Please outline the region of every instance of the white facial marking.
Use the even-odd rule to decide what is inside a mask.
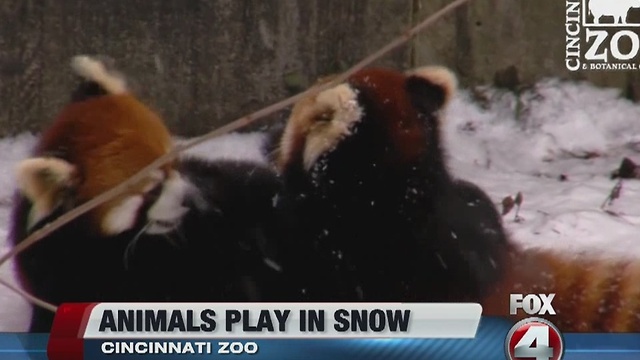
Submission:
[[[323,154],[332,150],[346,137],[351,135],[353,126],[362,118],[363,112],[357,101],[357,94],[355,90],[347,84],[342,84],[320,93],[317,97],[314,106],[321,108],[326,108],[333,111],[333,116],[331,120],[327,122],[317,123],[312,125],[307,136],[307,141],[304,149],[303,160],[305,169],[309,170]]]
[[[69,185],[72,180],[74,172],[74,166],[63,160],[55,158],[38,157],[24,160],[18,164],[15,171],[17,184],[20,192],[30,200],[33,204],[32,208],[28,217],[27,228],[29,229],[52,212],[59,205],[60,197],[60,190]]]
[[[21,192],[35,202],[41,196],[53,191],[57,190],[71,180],[74,169],[74,166],[63,160],[55,158],[50,158],[41,157],[27,159],[19,163],[16,167],[15,173],[18,186]]]
[[[192,185],[185,181],[176,171],[164,182],[162,191],[159,197],[149,210],[147,215],[148,219],[151,224],[148,228],[146,232],[150,234],[160,234],[172,231],[179,225],[183,216],[187,213],[188,209],[183,204],[185,198],[191,190]]]
[[[148,184],[146,184],[142,191],[146,193],[154,189],[158,184],[164,180],[164,174],[161,170],[155,169],[157,170],[152,171],[149,176],[149,180]]]
[[[102,221],[103,232],[109,235],[116,235],[130,229],[134,226],[140,207],[144,204],[144,199],[142,195],[134,195],[123,199],[120,203],[109,210]]]

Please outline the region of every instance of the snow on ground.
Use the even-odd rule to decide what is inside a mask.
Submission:
[[[15,182],[13,176],[13,169],[16,163],[28,155],[35,141],[35,137],[29,134],[25,134],[13,138],[0,140],[0,253],[4,254],[9,250],[9,246],[5,241],[9,229],[7,225],[9,220],[11,200],[15,186]],[[30,312],[30,307],[22,298],[0,284],[0,332],[19,332],[27,329]],[[13,264],[11,262],[0,267],[0,278],[15,281],[13,274]]]
[[[265,134],[257,132],[255,133],[233,133],[205,142],[185,151],[182,156],[191,156],[204,157],[212,159],[226,159],[230,160],[245,159],[260,162],[266,162],[267,160],[262,149],[265,139]],[[178,144],[188,140],[182,139],[176,139]]]
[[[487,89],[474,92],[476,100],[481,95],[482,101],[471,101],[471,93],[461,92],[446,112],[445,137],[452,171],[458,176],[475,182],[487,191],[499,207],[503,198],[521,192],[524,199],[519,215],[524,220],[516,222],[513,210],[504,217],[506,227],[516,242],[529,247],[546,247],[574,253],[590,251],[603,255],[640,257],[640,200],[640,180],[624,180],[620,198],[604,211],[600,208],[616,182],[609,179],[610,172],[617,168],[624,156],[640,162],[640,106],[620,98],[616,91],[596,88],[587,84],[547,80],[519,95]],[[8,251],[4,240],[12,190],[14,186],[12,171],[16,161],[26,156],[34,141],[32,135],[22,135],[15,138],[0,140],[0,214],[0,252]],[[227,135],[200,145],[188,153],[216,158],[264,160],[260,150],[264,139],[261,133]],[[26,302],[0,285],[0,331],[22,331],[26,329],[30,312]],[[13,263],[0,268],[1,278],[13,280]],[[560,182],[561,174],[567,178]]]
[[[470,100],[471,94],[462,92],[447,111],[446,136],[451,167],[456,175],[474,181],[483,187],[499,205],[504,197],[522,192],[524,200],[520,215],[525,221],[515,222],[514,211],[504,217],[505,223],[514,240],[526,246],[547,247],[562,250],[640,257],[640,181],[624,180],[620,198],[603,211],[601,206],[617,182],[609,178],[611,171],[617,168],[624,156],[640,161],[640,106],[619,97],[618,92],[610,89],[600,89],[584,83],[566,83],[547,79],[517,98],[514,94],[487,89],[481,92],[489,104],[483,107]],[[562,174],[567,181],[559,181]]]

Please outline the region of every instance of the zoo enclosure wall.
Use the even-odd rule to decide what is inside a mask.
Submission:
[[[115,58],[118,66],[135,81],[136,89],[146,101],[159,111],[176,134],[186,136],[197,135],[308,87],[317,77],[341,71],[377,49],[421,19],[446,5],[451,0],[278,0],[256,1],[219,0],[68,0],[63,2],[48,0],[0,0],[0,137],[27,131],[37,131],[47,124],[68,98],[74,79],[68,65],[70,57],[79,53],[102,54]],[[433,62],[450,66],[459,74],[462,86],[496,83],[509,88],[516,88],[549,76],[588,80],[598,85],[616,87],[633,98],[639,96],[640,76],[629,72],[598,72],[570,73],[565,66],[565,1],[551,0],[522,1],[504,0],[473,0],[418,36],[415,40],[381,60],[378,64],[404,69]]]

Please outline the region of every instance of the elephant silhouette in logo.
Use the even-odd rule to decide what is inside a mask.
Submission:
[[[600,18],[603,16],[612,16],[615,24],[627,24],[627,19],[628,11],[632,8],[640,8],[640,0],[589,0],[588,6],[589,8],[589,13],[593,16],[595,24],[599,24]]]

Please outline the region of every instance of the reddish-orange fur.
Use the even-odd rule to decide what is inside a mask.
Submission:
[[[582,255],[570,255],[541,250],[521,250],[514,246],[510,249],[505,249],[505,260],[508,265],[505,276],[492,293],[483,303],[485,315],[509,315],[509,293],[556,293],[553,304],[557,312],[556,316],[548,317],[564,332],[640,332],[640,261]],[[396,152],[400,157],[391,161],[410,161],[419,156],[427,140],[422,136],[423,132],[418,123],[409,120],[416,116],[405,91],[393,91],[402,88],[405,77],[396,72],[375,68],[362,71],[348,81],[355,85],[367,82],[369,78],[375,78],[378,86],[371,94],[375,99],[380,118],[394,120],[385,123],[386,133],[391,135]]]
[[[509,314],[509,293],[516,293],[556,293],[553,304],[558,315],[546,317],[563,331],[568,332],[640,332],[640,261],[581,255],[570,255],[544,250],[531,250],[513,250],[507,257],[509,271],[488,297],[483,302],[484,314],[516,317]],[[517,318],[528,316],[521,312]]]
[[[349,79],[349,83],[363,88],[369,91],[370,87],[365,85],[370,78],[375,78],[377,86],[374,91],[370,91],[370,96],[375,99],[376,112],[379,113],[378,118],[387,120],[383,125],[386,129],[386,133],[391,135],[391,139],[395,148],[393,152],[394,158],[388,160],[392,163],[399,161],[403,163],[414,161],[425,151],[426,138],[421,123],[414,120],[419,117],[415,108],[411,103],[407,91],[403,91],[406,85],[406,75],[392,70],[381,68],[371,68],[360,71]]]
[[[509,314],[510,293],[556,293],[553,303],[557,315],[547,317],[564,332],[640,332],[640,261],[582,255],[572,255],[546,250],[520,249],[512,242],[505,246],[502,258],[495,261],[506,265],[502,279],[488,289],[489,295],[481,301],[484,310],[482,314],[519,318],[529,316],[521,312],[517,317]],[[366,69],[349,78],[348,83],[370,92],[366,98],[372,99],[369,106],[384,123],[380,124],[391,140],[390,144],[394,149],[388,152],[387,164],[398,164],[402,166],[421,156],[430,140],[424,137],[423,125],[415,121],[417,117],[416,111],[404,89],[406,78],[403,74],[383,69]],[[322,110],[314,107],[317,96],[311,96],[300,101],[294,106],[283,139],[289,142],[287,148],[281,149],[278,160],[281,169],[285,169],[293,163],[299,162],[304,151],[305,139],[314,125],[314,118],[322,114]],[[375,91],[364,84],[375,78]]]
[[[378,85],[375,92],[371,92],[371,96],[375,98],[379,117],[386,120],[384,127],[391,138],[395,151],[389,153],[393,158],[385,159],[390,164],[397,164],[402,165],[415,160],[424,153],[426,140],[420,123],[415,121],[418,116],[405,91],[396,91],[396,89],[405,89],[406,75],[392,70],[381,68],[371,68],[362,70],[348,79],[348,83],[355,86],[364,85],[371,78],[375,78]],[[322,114],[322,109],[315,109],[315,113],[309,113],[310,109],[314,109],[313,105],[316,101],[317,95],[313,95],[302,99],[294,105],[288,122],[289,129],[285,130],[284,138],[291,142],[289,149],[279,149],[276,162],[279,168],[283,169],[293,162],[299,161],[304,151],[305,139],[310,130],[314,126],[316,117]],[[336,77],[332,75],[317,80],[316,86],[332,80]],[[368,89],[367,85],[361,88]]]
[[[36,155],[43,156],[50,155],[62,158],[75,166],[79,177],[79,183],[76,192],[78,202],[84,202],[119,184],[159,157],[168,152],[172,144],[170,134],[161,119],[152,111],[134,97],[128,94],[121,95],[106,95],[89,99],[84,101],[71,103],[65,107],[52,124],[43,134],[36,149]],[[98,226],[106,211],[122,198],[119,198],[104,204],[95,209],[91,216]],[[142,182],[132,189],[130,193],[140,192],[150,182]],[[166,165],[163,171],[167,171],[170,165]]]

